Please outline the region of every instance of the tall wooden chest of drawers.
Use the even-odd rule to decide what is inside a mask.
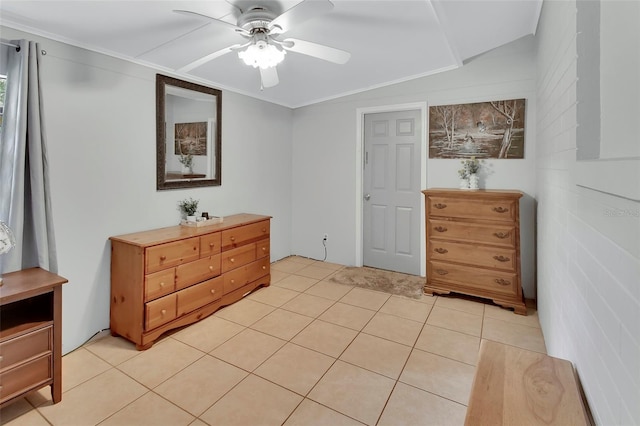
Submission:
[[[226,305],[236,302],[259,286],[268,286],[270,282],[270,217],[250,214],[239,214],[225,217],[222,223],[201,227],[176,226],[118,236],[111,237],[111,294],[110,327],[112,335],[119,335],[135,343],[139,350],[148,349],[157,338],[166,331],[198,321]]]
[[[521,285],[519,208],[519,200],[523,195],[521,191],[489,190],[424,189],[426,212],[426,243],[427,281],[424,289],[427,294],[447,294],[451,292],[461,293],[489,299],[502,306],[514,308],[515,313],[527,315]]]

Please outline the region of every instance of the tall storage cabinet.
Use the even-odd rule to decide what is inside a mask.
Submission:
[[[526,311],[521,284],[519,201],[523,194],[519,191],[497,190],[476,190],[430,189],[424,191],[426,212],[426,243],[427,280],[424,290],[430,294],[446,294],[452,292],[461,293],[491,299],[497,304],[514,309],[515,313],[526,315]]]
[[[198,321],[226,305],[236,302],[259,286],[268,286],[270,282],[270,217],[250,214],[240,214],[225,217],[222,223],[201,227],[176,226],[118,236],[111,237],[111,299],[110,326],[112,335],[119,335],[135,343],[139,350],[147,349],[166,331]]]

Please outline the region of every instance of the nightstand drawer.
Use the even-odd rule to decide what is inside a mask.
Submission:
[[[223,277],[217,277],[192,286],[178,292],[177,293],[177,315],[180,316],[220,299],[223,294]]]
[[[166,270],[147,275],[145,277],[144,289],[145,295],[145,301],[150,301],[171,293],[175,290],[175,268],[171,268]]]
[[[488,225],[473,223],[468,223],[455,221],[437,220],[432,219],[428,221],[428,231],[429,239],[441,239],[458,240],[468,242],[475,242],[485,244],[491,244],[509,247],[515,247],[516,239],[515,241],[516,231],[514,226],[494,224]]]
[[[221,271],[221,254],[216,254],[216,255],[190,262],[176,267],[176,289],[179,290],[187,287],[191,285],[220,275]]]
[[[175,293],[145,304],[145,329],[150,330],[166,323],[176,318],[176,295]]]
[[[455,262],[486,267],[510,271],[515,271],[517,262],[516,254],[515,250],[503,248],[482,246],[471,244],[432,240],[428,244],[428,256],[430,260],[435,260]]]
[[[268,220],[264,221],[226,230],[222,232],[222,247],[225,249],[236,247],[249,242],[253,242],[269,236],[270,230],[270,224]]]
[[[14,368],[4,371],[0,375],[0,404],[19,394],[40,388],[45,385],[53,379],[53,374],[52,355],[48,354],[31,360]]]
[[[200,257],[199,252],[200,242],[199,237],[194,237],[183,240],[151,247],[146,249],[146,257],[145,273],[150,273],[192,261]]]
[[[13,366],[31,358],[37,357],[49,353],[53,350],[53,327],[50,325],[40,329],[21,335],[15,337],[0,343],[0,372],[9,369]]]
[[[509,200],[479,199],[451,198],[433,196],[428,198],[430,211],[431,216],[437,216],[458,218],[481,219],[514,222],[516,212],[515,201]]]
[[[440,262],[431,261],[428,265],[428,277],[430,281],[442,281],[457,284],[462,286],[490,292],[508,295],[513,295],[518,293],[518,282],[516,274],[451,264]]]

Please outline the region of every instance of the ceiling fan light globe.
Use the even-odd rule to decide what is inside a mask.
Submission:
[[[239,59],[242,59],[245,64],[257,68],[259,67],[264,69],[273,67],[283,61],[286,53],[283,49],[279,49],[275,46],[261,41],[259,41],[254,44],[249,45],[246,49],[238,52]]]

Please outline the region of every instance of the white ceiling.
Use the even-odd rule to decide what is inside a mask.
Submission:
[[[175,13],[174,9],[190,10],[236,24],[232,3],[243,9],[251,5],[266,5],[279,14],[298,4],[301,0],[245,0],[171,1],[137,0],[86,1],[76,0],[57,1],[1,0],[0,5],[0,24],[139,63],[154,66],[178,76],[218,88],[231,90],[289,107],[296,107],[459,67],[467,59],[535,32],[543,0],[406,0],[332,0],[334,6],[332,10],[293,27],[285,36],[323,44],[350,52],[352,57],[345,65],[339,65],[290,51],[278,68],[280,82],[277,86],[261,90],[259,72],[241,62],[236,53],[229,53],[187,73],[175,73],[176,69],[198,58],[245,40],[224,24]]]

